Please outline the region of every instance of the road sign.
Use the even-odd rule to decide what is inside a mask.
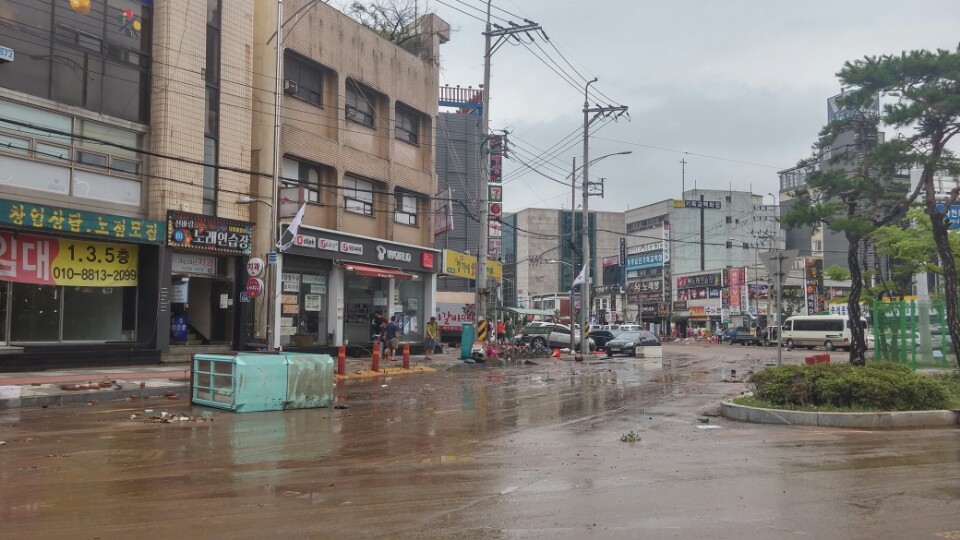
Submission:
[[[265,268],[265,264],[263,260],[255,257],[250,259],[247,263],[247,270],[250,277],[259,277],[263,272]]]
[[[260,278],[252,277],[247,280],[246,285],[246,291],[248,295],[252,298],[259,296],[263,292],[264,288],[264,282]]]
[[[503,190],[502,186],[498,185],[488,185],[488,198],[490,202],[502,202],[502,198]]]

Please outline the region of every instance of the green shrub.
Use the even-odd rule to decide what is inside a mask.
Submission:
[[[918,375],[905,366],[891,363],[876,363],[865,366],[856,366],[844,364],[793,365],[767,369],[752,375],[749,381],[754,384],[757,397],[777,406],[823,406],[875,410],[924,410],[948,408],[953,403],[953,398],[942,380]]]

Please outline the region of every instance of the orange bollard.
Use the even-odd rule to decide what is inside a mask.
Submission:
[[[409,343],[403,343],[403,352],[402,365],[403,369],[410,369],[410,347]]]
[[[345,375],[345,353],[346,349],[344,345],[338,346],[337,369],[337,373],[340,375]]]
[[[375,372],[380,372],[380,355],[379,344],[375,342],[373,348],[372,365],[371,369]]]

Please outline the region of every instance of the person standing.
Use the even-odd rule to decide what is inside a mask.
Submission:
[[[399,327],[396,322],[396,316],[391,316],[389,323],[387,323],[384,329],[384,335],[386,343],[385,360],[394,360],[395,351],[399,344],[398,335],[399,331]]]
[[[506,338],[504,320],[497,321],[496,331],[497,329],[497,344],[502,347],[505,343]]]
[[[507,344],[513,344],[514,326],[513,322],[511,319],[507,319],[505,327],[505,332]]]
[[[436,320],[436,317],[431,317],[429,322],[426,324],[425,337],[425,360],[432,360],[432,355],[434,352],[439,341],[439,326]]]

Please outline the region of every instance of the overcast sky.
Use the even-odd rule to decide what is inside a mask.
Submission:
[[[611,157],[590,167],[590,178],[607,177],[605,199],[591,198],[591,209],[621,211],[669,198],[679,198],[681,191],[681,158],[686,160],[686,187],[749,190],[761,194],[778,191],[777,171],[792,166],[807,155],[819,129],[826,123],[826,99],[840,91],[835,74],[846,60],[913,49],[955,48],[960,40],[960,0],[821,0],[789,1],[759,0],[688,1],[678,0],[494,0],[494,6],[539,23],[554,44],[585,78],[600,78],[593,86],[606,96],[591,97],[591,103],[628,105],[631,120],[595,126],[591,135],[590,158],[631,149],[632,155]],[[579,91],[545,66],[524,46],[506,44],[493,57],[491,92],[491,129],[510,128],[514,158],[505,162],[505,210],[514,211],[529,207],[570,208],[570,190],[520,165],[519,159],[527,161],[582,127],[583,81],[539,35],[536,42],[576,80]],[[483,23],[452,8],[483,18],[484,0],[429,0],[429,6],[454,27],[451,41],[442,47],[441,84],[478,87],[483,77]],[[575,156],[582,163],[582,143],[577,142],[536,169],[563,182]],[[524,22],[495,8],[493,15]],[[542,58],[545,54],[529,45]]]

